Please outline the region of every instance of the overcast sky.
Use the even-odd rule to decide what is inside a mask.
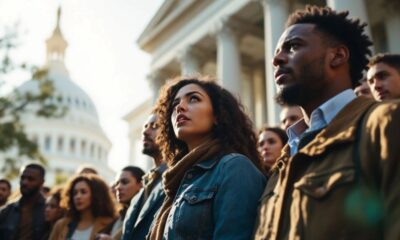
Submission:
[[[66,51],[65,61],[71,77],[81,88],[85,90],[95,103],[100,117],[100,123],[113,145],[109,157],[113,170],[118,170],[127,163],[129,154],[128,133],[127,123],[121,118],[151,95],[146,79],[150,64],[150,56],[138,48],[135,42],[164,0],[70,0],[66,1],[46,0],[0,0],[0,32],[6,27],[18,23],[19,40],[20,44],[13,57],[18,61],[23,61],[40,66],[44,65],[46,56],[45,40],[50,37],[55,26],[57,9],[60,4],[62,8],[61,27],[63,34],[69,45]],[[16,85],[27,79],[28,75],[20,73],[14,73],[7,78],[8,82]]]

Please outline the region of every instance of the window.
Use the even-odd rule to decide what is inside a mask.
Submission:
[[[70,142],[69,149],[70,153],[75,153],[76,147],[76,143],[75,139],[71,139]]]
[[[51,149],[51,137],[50,136],[46,136],[45,139],[45,149],[46,151],[50,151]]]
[[[57,141],[57,150],[59,151],[63,151],[64,145],[64,141],[62,136],[60,136]]]
[[[85,156],[86,152],[86,142],[87,141],[83,140],[81,142],[81,155],[84,156]]]
[[[99,145],[98,150],[98,159],[101,160],[102,160],[102,149]]]
[[[94,158],[92,157],[94,157],[95,147],[93,142],[90,147],[90,157]]]

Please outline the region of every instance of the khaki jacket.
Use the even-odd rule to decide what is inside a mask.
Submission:
[[[71,221],[71,218],[65,217],[57,221],[50,235],[49,240],[65,240],[67,236],[68,232],[68,225]],[[99,217],[95,219],[94,225],[90,236],[90,240],[94,240],[97,234],[104,228],[113,221],[113,218],[107,217]]]
[[[375,103],[364,98],[357,98],[341,110],[331,123],[293,157],[289,157],[289,146],[285,147],[281,156],[261,198],[255,232],[255,239],[289,240],[306,239],[314,240],[323,239],[350,239],[354,240],[383,239],[400,239],[400,102]],[[365,117],[361,124],[359,123],[365,113]],[[355,130],[361,126],[359,133]]]

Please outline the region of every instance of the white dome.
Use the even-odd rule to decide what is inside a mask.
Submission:
[[[111,143],[100,126],[98,114],[95,105],[88,95],[74,82],[71,79],[63,61],[66,48],[68,44],[63,38],[59,25],[59,20],[61,12],[59,9],[58,14],[57,24],[52,36],[47,41],[47,62],[45,66],[47,70],[47,76],[53,83],[55,91],[53,99],[49,99],[59,106],[64,106],[68,109],[65,115],[61,117],[46,118],[37,116],[30,111],[26,112],[21,116],[21,120],[24,124],[27,135],[37,143],[41,152],[47,160],[46,183],[52,185],[60,174],[68,177],[72,175],[80,165],[91,165],[95,167],[101,176],[108,180],[113,179],[114,174],[107,164]],[[39,90],[38,81],[30,80],[21,85],[17,90],[21,94],[29,92],[37,94]],[[38,106],[30,106],[29,110],[34,110]]]
[[[78,113],[86,115],[92,119],[93,123],[99,124],[99,122],[97,110],[93,102],[89,96],[77,85],[72,81],[66,68],[62,61],[52,61],[47,65],[48,71],[48,78],[53,81],[53,83],[55,90],[54,96],[56,98],[60,97],[60,100],[54,99],[54,101],[58,101],[62,105],[68,107],[69,112],[80,112]],[[38,85],[37,81],[30,80],[21,85],[17,90],[22,93],[29,92],[38,93]]]

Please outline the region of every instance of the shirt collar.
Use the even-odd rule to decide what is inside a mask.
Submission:
[[[351,101],[357,97],[352,89],[346,89],[340,93],[330,99],[324,103],[316,109],[311,113],[310,122],[310,128],[306,131],[311,131],[323,128],[329,124],[337,114],[341,110]]]
[[[351,89],[347,89],[338,94],[324,103],[316,109],[311,113],[310,122],[310,128],[303,119],[300,120],[287,129],[288,140],[288,144],[290,148],[290,155],[294,155],[298,151],[297,147],[299,143],[302,134],[307,131],[317,130],[326,127],[341,110],[357,96],[354,93]]]

